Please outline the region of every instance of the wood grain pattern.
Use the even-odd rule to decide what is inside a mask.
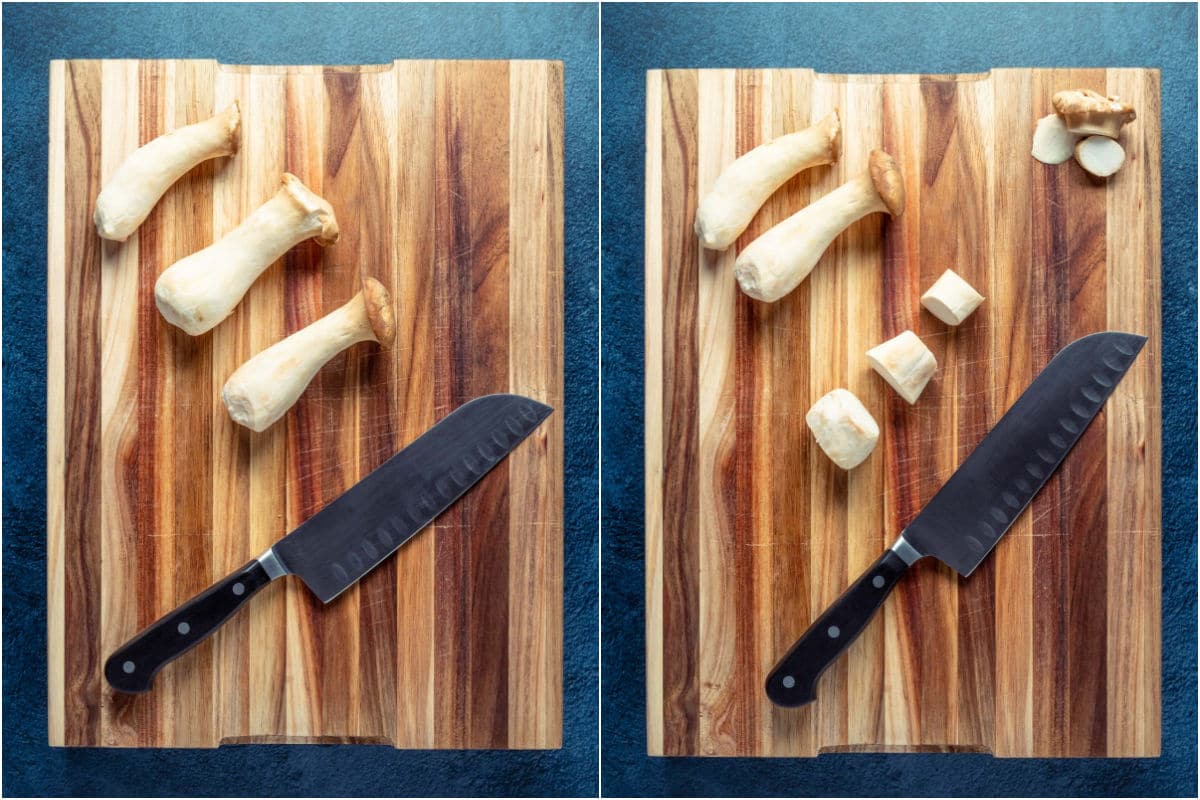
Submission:
[[[51,745],[208,747],[251,742],[370,742],[409,748],[555,748],[561,746],[562,566],[563,75],[560,62],[412,62],[363,67],[228,67],[209,61],[55,61],[51,67],[48,280],[48,456],[49,736]],[[133,697],[114,694],[100,677],[104,656],[144,625],[260,552],[462,403],[480,394],[511,390],[553,405],[557,412],[453,509],[334,603],[324,607],[295,580],[274,583],[208,641],[159,674],[153,692]],[[304,242],[263,273],[231,318],[204,337],[191,338],[165,323],[155,309],[152,285],[165,267],[226,233],[275,192],[285,169],[330,201],[339,216],[341,239],[328,249]],[[282,422],[257,435],[231,422],[218,394],[225,380],[247,357],[348,301],[368,275],[391,286],[399,324],[395,347],[358,346],[332,359]],[[135,236],[123,244],[100,242],[90,221],[101,184],[132,149],[163,132],[206,118],[236,98],[242,102],[243,132],[239,154],[199,166],[168,191]]]
[[[648,738],[650,754],[807,756],[836,751],[964,751],[1018,757],[1158,755],[1160,744],[1160,404],[1159,76],[1155,70],[1001,70],[965,76],[837,76],[802,70],[655,70],[647,76],[646,301],[646,490]],[[1074,338],[1105,328],[1149,335],[1148,347],[1066,463],[985,563],[967,580],[931,559],[918,565],[847,654],[822,677],[816,703],[798,710],[772,707],[760,685],[776,658],[915,515],[1054,354]],[[802,286],[774,306],[755,303],[739,293],[730,273],[734,254],[701,251],[691,230],[697,201],[727,163],[764,140],[807,126],[835,107],[843,117],[843,155],[838,164],[805,172],[774,195],[740,239],[737,248],[863,169],[868,150],[881,146],[896,157],[905,174],[907,212],[896,220],[868,217],[841,234]],[[1105,185],[1072,165],[1045,166],[1028,157],[1030,135],[1056,89],[1091,86],[1132,100],[1140,116],[1123,134],[1129,163]],[[866,463],[848,474],[834,467],[812,442],[802,417],[816,397],[839,385],[855,392],[882,425],[882,444]],[[867,348],[906,329],[917,331],[935,353],[940,368],[915,408],[887,389],[861,357]],[[989,298],[963,326],[949,329],[919,307],[920,293],[951,266]]]

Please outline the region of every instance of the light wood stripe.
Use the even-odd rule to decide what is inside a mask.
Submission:
[[[1107,547],[1108,618],[1106,723],[1107,755],[1158,756],[1161,751],[1160,670],[1157,656],[1161,646],[1160,604],[1154,601],[1161,595],[1160,467],[1161,433],[1159,426],[1144,424],[1143,412],[1161,407],[1159,343],[1153,336],[1107,403],[1121,412],[1107,414],[1107,490],[1110,501]],[[1161,250],[1159,158],[1158,143],[1147,134],[1146,120],[1157,121],[1160,111],[1158,70],[1108,69],[1107,90],[1136,106],[1142,127],[1124,129],[1123,143],[1128,158],[1117,179],[1108,183],[1107,314],[1113,328],[1131,332],[1160,331],[1159,304],[1161,285],[1156,269]],[[1123,220],[1127,210],[1140,204],[1148,211],[1144,225],[1129,225]]]
[[[66,426],[65,370],[66,328],[66,281],[63,266],[66,260],[65,122],[67,82],[66,61],[54,60],[50,65],[49,112],[49,161],[47,179],[47,393],[46,404],[47,426],[47,609],[65,609],[66,532],[64,511],[66,455],[65,450]],[[66,745],[66,697],[65,620],[62,615],[50,612],[47,619],[48,741],[51,746]]]
[[[763,675],[794,640],[796,626],[807,624],[813,613],[808,558],[808,519],[811,502],[808,481],[798,480],[772,485],[771,535],[772,539],[771,575],[758,577],[770,591],[763,596],[764,606],[773,609],[769,635],[760,636],[760,665],[755,676]],[[801,476],[808,462],[811,437],[802,414],[791,413],[782,398],[793,397],[806,408],[812,400],[809,377],[811,367],[806,348],[801,346],[808,329],[810,288],[807,281],[780,302],[774,314],[782,314],[791,322],[771,326],[771,423],[771,467],[781,475]],[[808,127],[816,118],[811,110],[812,73],[808,70],[760,71],[764,83],[763,120],[771,120],[772,128],[763,135],[777,136]],[[765,753],[772,755],[816,754],[814,705],[796,712],[775,707],[760,693],[757,698],[770,725]],[[816,193],[812,186],[829,167],[803,173],[790,181],[770,199],[751,226],[763,232],[809,202]]]
[[[873,215],[852,225],[839,240],[838,260],[821,267],[832,267],[845,275],[845,303],[848,325],[840,332],[845,338],[845,361],[841,366],[842,386],[855,394],[878,421],[884,408],[884,392],[887,388],[865,361],[864,353],[884,338],[878,311],[884,265],[882,248],[875,247],[883,228],[882,216]],[[872,564],[890,543],[884,541],[883,497],[877,489],[882,483],[884,461],[875,457],[849,473],[846,482],[845,574],[841,583],[846,586]],[[884,626],[873,625],[863,632],[847,652],[846,736],[849,741],[869,743],[883,742],[883,674]],[[882,145],[882,88],[879,84],[846,84],[845,101],[840,111],[843,119],[843,156],[839,159],[845,180],[866,171],[869,152]],[[836,336],[840,331],[830,330],[829,336]],[[816,390],[837,388],[831,385]]]
[[[362,73],[358,99],[363,110],[378,109],[380,114],[360,113],[357,142],[359,186],[356,197],[372,197],[381,213],[363,216],[357,269],[361,279],[354,291],[359,291],[367,277],[374,277],[390,289],[395,303],[398,263],[393,256],[396,236],[395,175],[391,167],[391,148],[396,143],[397,90],[395,70]],[[354,700],[358,722],[352,733],[359,741],[393,742],[396,737],[396,653],[401,622],[396,615],[395,599],[398,576],[395,559],[388,559],[362,581],[358,597],[359,665],[361,676]],[[393,390],[396,382],[395,355],[386,348],[370,346],[352,354],[360,368],[358,476],[366,476],[399,449],[396,432],[399,402]]]
[[[249,669],[250,735],[267,735],[288,725],[291,707],[287,697],[287,621],[284,585],[276,583],[264,589],[249,608],[250,634]],[[238,155],[254,166],[246,175],[245,208],[252,211],[276,193],[285,164],[286,144],[283,127],[272,123],[285,113],[285,80],[283,75],[249,74],[243,122],[243,141]],[[249,534],[244,560],[262,553],[286,533],[285,503],[279,487],[286,485],[286,426],[275,425],[261,433],[249,434],[248,487]],[[283,259],[270,266],[248,291],[235,313],[249,319],[247,343],[251,355],[260,352],[286,335],[284,310],[279,300],[284,290]]]
[[[286,528],[292,529],[317,512],[337,492],[324,486],[332,478],[324,463],[335,424],[326,417],[345,392],[337,387],[345,385],[344,374],[330,392],[324,380],[315,380],[283,422],[288,443],[286,510]],[[286,650],[292,678],[285,688],[286,730],[289,737],[311,736],[322,730],[322,706],[314,700],[322,695],[322,663],[326,647],[321,622],[323,605],[302,586],[293,582],[285,586]],[[284,117],[291,132],[282,161],[283,167],[299,177],[308,187],[330,201],[325,184],[327,93],[322,73],[288,74],[284,79]],[[321,318],[325,308],[337,307],[338,297],[325,306],[324,283],[327,269],[341,261],[310,240],[284,256],[285,328],[290,334]],[[333,206],[341,229],[346,226],[341,204]],[[355,266],[341,264],[342,274]],[[335,614],[344,618],[342,606]]]
[[[815,617],[838,596],[845,586],[846,564],[845,532],[847,528],[847,475],[830,461],[819,448],[809,448],[807,464],[796,480],[808,480],[810,497],[808,530],[827,529],[840,532],[838,536],[810,537],[808,552],[810,609]],[[809,360],[809,403],[792,411],[802,417],[819,397],[842,384],[845,364],[848,360],[848,344],[841,332],[847,328],[844,258],[843,244],[835,242],[830,248],[827,262],[814,270],[805,282],[809,284],[809,309],[807,337]],[[819,693],[830,702],[817,702],[812,709],[818,745],[844,739],[847,668],[845,660],[840,660],[825,671]],[[811,89],[811,119],[816,122],[835,109],[843,115],[846,108],[846,92],[843,84],[815,80]],[[843,154],[831,169],[814,173],[810,198],[825,196],[850,176]],[[797,620],[791,633],[793,643],[802,633],[805,627]],[[846,126],[842,122],[841,137],[847,136]]]
[[[223,575],[243,565],[251,556],[249,503],[250,485],[248,468],[250,432],[232,421],[216,390],[211,397],[212,443],[212,522],[214,534],[213,573]],[[228,621],[213,637],[214,660],[218,666],[214,673],[213,697],[217,698],[217,724],[224,741],[248,741],[251,736],[251,688],[248,673],[252,643],[250,621],[252,614],[262,610],[252,607]],[[244,188],[253,170],[246,157],[233,157],[214,173],[213,239],[223,237],[249,215],[260,198],[249,198]],[[243,305],[211,332],[212,387],[220,387],[240,364],[250,357],[250,318]],[[243,130],[240,151],[243,156],[254,134],[245,129],[259,118],[257,110],[247,107],[251,99],[248,74],[219,68],[215,74],[214,108],[223,108],[236,99],[241,103]],[[268,600],[277,589],[269,586],[256,600],[256,605]]]
[[[434,62],[396,62],[396,106],[398,123],[391,164],[395,178],[396,233],[392,258],[396,277],[394,297],[398,324],[395,353],[396,396],[401,402],[397,444],[406,445],[436,422],[433,372],[426,367],[432,357],[433,340],[420,322],[420,310],[432,307],[435,251],[426,232],[434,229],[433,204],[429,200],[434,192]],[[429,533],[415,538],[396,554],[397,574],[405,577],[397,582],[396,615],[404,627],[397,646],[397,674],[409,677],[398,683],[396,700],[397,746],[423,748],[436,746],[435,709],[435,536]]]
[[[921,263],[920,212],[924,183],[921,169],[923,140],[919,83],[899,81],[884,86],[883,106],[885,113],[882,145],[899,163],[905,180],[906,212],[889,223],[882,243],[885,267],[882,288],[880,341],[891,339],[905,330],[916,330],[919,313],[920,275],[916,269],[902,269],[899,265]],[[908,666],[914,662],[915,635],[907,620],[919,613],[902,586],[883,608],[884,646],[884,742],[919,742],[918,674]],[[885,500],[885,541],[892,542],[920,510],[919,482],[915,472],[923,446],[919,433],[920,416],[913,417],[905,400],[889,389],[884,392],[883,409],[880,418],[881,440],[877,447],[888,463],[882,483]]]
[[[991,404],[993,420],[1003,414],[1018,398],[1033,378],[1029,309],[1026,297],[1029,290],[1028,266],[1031,262],[1032,204],[1028,202],[1033,172],[1047,167],[1031,160],[1021,167],[1013,166],[1025,157],[1025,137],[1035,124],[1031,103],[1032,81],[1029,73],[1009,69],[994,74],[994,103],[1015,113],[994,115],[995,143],[992,165],[995,190],[994,250],[986,305],[979,310],[989,313],[992,352],[1006,352],[1007,358],[994,360]],[[995,593],[995,627],[1006,632],[1004,644],[996,648],[995,675],[995,755],[1024,758],[1033,754],[1033,663],[1032,514],[1021,514],[993,553],[995,586],[1007,589]]]
[[[152,572],[152,565],[138,563],[136,511],[138,501],[137,432],[137,366],[138,242],[132,237],[124,243],[103,242],[101,253],[99,336],[101,349],[100,392],[101,529],[100,534],[101,614],[100,651],[109,654],[140,628],[138,598],[147,590],[146,579]],[[138,63],[133,61],[107,61],[101,67],[101,184],[106,183],[126,156],[138,147]],[[150,703],[135,697],[119,695],[104,686],[101,707],[106,746],[135,745],[138,727],[157,730],[157,723],[146,714]]]
[[[524,177],[509,184],[510,352],[517,353],[530,342],[542,342],[553,354],[548,361],[509,360],[509,389],[531,397],[562,396],[561,377],[547,366],[559,360],[562,346],[560,281],[563,273],[562,203],[551,188],[561,182],[561,152],[546,158],[538,155],[560,148],[563,115],[561,62],[514,62],[510,68],[510,174]],[[536,747],[539,742],[561,742],[561,716],[537,712],[554,704],[546,702],[562,692],[562,634],[548,638],[541,647],[528,649],[522,643],[537,639],[537,630],[562,631],[562,529],[547,534],[525,522],[529,508],[544,508],[538,518],[553,518],[563,505],[556,483],[539,480],[540,467],[545,461],[557,472],[562,472],[561,431],[565,409],[560,407],[531,437],[525,447],[510,456],[510,529],[508,613],[508,746],[516,748]],[[532,598],[539,615],[525,615],[522,609]],[[539,309],[555,309],[543,317]]]
[[[645,388],[644,421],[645,519],[646,671],[647,693],[647,750],[650,755],[664,755],[663,618],[663,500],[664,486],[663,431],[664,405],[663,338],[664,278],[662,228],[663,200],[662,196],[663,72],[651,69],[646,75],[646,142],[644,260]]]
[[[806,70],[669,70],[649,76],[647,143],[647,497],[648,729],[651,753],[791,756],[833,751],[963,751],[1027,757],[1143,755],[1159,748],[1159,498],[1158,319],[1159,283],[1157,74],[1143,70],[999,70],[975,76],[818,76]],[[1108,328],[1137,330],[1152,337],[1145,354],[1068,461],[989,559],[965,579],[934,561],[919,563],[872,626],[822,678],[815,705],[797,710],[771,708],[760,690],[762,675],[807,625],[905,527],[1058,350],[1080,335]],[[745,300],[724,271],[703,271],[707,261],[730,262],[737,251],[776,222],[860,171],[872,146],[894,154],[905,173],[907,212],[896,221],[873,216],[842,233],[800,289],[770,307]],[[691,229],[697,198],[734,154],[819,118],[833,106],[843,114],[843,159],[776,193],[729,254],[699,254]],[[1128,129],[1130,161],[1107,188],[1068,164],[1053,168],[1030,160],[1027,138],[1058,88],[1107,85],[1108,92],[1136,99],[1139,127]],[[882,445],[869,462],[848,474],[836,469],[812,443],[802,417],[816,397],[837,386],[852,388],[883,423]],[[867,369],[862,351],[907,329],[915,330],[935,352],[941,368],[916,406],[909,406]],[[951,267],[989,298],[963,326],[948,328],[920,308],[919,295]],[[701,264],[694,284],[685,265]]]
[[[698,264],[679,264],[680,269],[697,269],[697,316],[714,322],[706,328],[697,328],[699,471],[699,517],[712,534],[700,539],[698,570],[699,640],[711,643],[699,652],[698,673],[701,754],[714,755],[727,751],[738,737],[732,726],[731,682],[735,675],[736,628],[735,577],[732,573],[735,541],[733,493],[727,483],[733,475],[732,449],[736,391],[733,357],[735,348],[735,304],[732,253],[699,249]],[[736,95],[733,72],[701,69],[697,82],[697,153],[697,197],[703,197],[724,166],[735,158]]]

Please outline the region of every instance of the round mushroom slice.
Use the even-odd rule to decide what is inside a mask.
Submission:
[[[1117,141],[1103,136],[1090,136],[1080,141],[1075,148],[1075,158],[1082,168],[1094,176],[1106,178],[1114,174],[1123,166],[1125,159],[1125,151]]]

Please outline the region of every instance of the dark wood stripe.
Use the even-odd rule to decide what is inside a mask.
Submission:
[[[321,314],[328,314],[348,302],[361,289],[360,270],[364,232],[358,221],[372,212],[369,206],[378,204],[382,198],[366,194],[359,156],[361,115],[360,74],[329,69],[324,73],[325,107],[324,171],[321,193],[339,216],[339,240],[314,257],[321,259]],[[352,487],[360,475],[357,440],[359,367],[365,345],[356,345],[331,358],[314,379],[315,394],[321,406],[320,424],[324,446],[319,456],[322,507]],[[324,732],[353,734],[353,717],[357,702],[359,638],[357,633],[359,588],[357,584],[321,611],[320,699],[322,720],[336,720],[341,730],[330,730],[327,724]],[[314,251],[320,247],[311,239],[300,246]]]
[[[907,329],[917,330],[920,311],[921,277],[915,269],[896,268],[892,266],[921,264],[921,212],[924,183],[921,166],[921,116],[918,86],[895,84],[883,93],[882,148],[896,158],[905,177],[906,212],[884,227],[881,317],[881,340],[891,339]],[[884,389],[883,413],[880,421],[882,454],[888,466],[883,476],[885,537],[893,541],[919,512],[922,505],[921,471],[928,466],[922,462],[921,415],[913,415],[907,402],[889,387]],[[918,664],[923,599],[920,574],[910,574],[899,585],[885,610],[885,668],[903,667],[884,678],[886,684],[902,686],[902,691],[892,691],[899,701],[885,709],[885,726],[913,740],[919,739],[918,694],[916,687],[921,675],[907,666]]]
[[[508,125],[496,125],[496,118],[508,119],[508,74],[507,65],[465,62],[437,67],[439,135],[436,156],[436,264],[435,305],[439,322],[450,334],[439,355],[437,402],[440,417],[476,396],[508,389],[508,182],[496,178],[508,174]],[[442,518],[437,543],[438,700],[453,746],[502,747],[507,741],[508,598],[507,465],[502,462]]]
[[[163,501],[174,505],[174,561],[179,566],[171,577],[177,603],[200,592],[215,580],[212,560],[213,488],[211,466],[213,447],[212,405],[215,399],[212,372],[212,336],[192,337],[157,317],[156,324],[167,333],[165,346],[173,356],[174,403],[173,408],[175,441],[162,444],[169,451],[174,479],[173,497]],[[164,250],[166,255],[159,269],[207,246],[213,239],[213,181],[218,163],[224,166],[224,161],[208,160],[185,175],[163,200],[170,204],[173,237]],[[189,653],[189,670],[178,695],[184,714],[176,707],[176,731],[187,731],[196,743],[210,744],[215,740],[213,690],[213,644],[210,638]],[[178,64],[175,87],[175,120],[167,120],[173,128],[201,121],[222,109],[215,108],[212,66],[191,61]],[[145,302],[153,309],[152,292],[142,289]]]
[[[65,588],[64,697],[66,745],[88,746],[100,742],[100,556],[101,520],[99,387],[100,383],[99,319],[101,275],[100,241],[91,223],[94,201],[100,189],[100,125],[101,78],[99,61],[70,61],[66,63],[65,110],[65,245],[65,421],[64,562]]]
[[[757,608],[757,559],[770,557],[770,549],[758,547],[756,524],[764,515],[756,509],[759,499],[754,482],[763,444],[769,445],[769,419],[756,415],[759,394],[770,381],[769,373],[761,374],[771,361],[770,307],[731,287],[735,299],[733,371],[732,379],[735,400],[733,432],[717,466],[722,488],[721,497],[728,498],[728,507],[733,516],[724,526],[734,534],[727,550],[732,567],[732,594],[734,630],[734,669],[722,709],[726,718],[720,737],[753,749],[758,747],[762,702],[747,702],[747,698],[762,699],[757,689],[763,680],[758,662],[757,625],[769,610]],[[764,141],[761,108],[762,77],[757,70],[738,70],[735,77],[736,156],[749,151]]]
[[[1067,691],[1069,695],[1066,756],[1106,756],[1107,728],[1107,607],[1107,445],[1106,411],[1103,407],[1063,464],[1062,522],[1067,565],[1065,604],[1067,611]],[[1066,204],[1056,209],[1055,221],[1067,230],[1068,261],[1065,265],[1067,297],[1063,307],[1069,309],[1069,321],[1060,348],[1081,336],[1107,329],[1106,248],[1107,204],[1105,182],[1091,177],[1073,163],[1067,171]],[[1105,70],[1072,70],[1066,86],[1094,87],[1103,92],[1107,82]]]
[[[1067,732],[1066,723],[1069,681],[1064,643],[1067,639],[1066,556],[1060,512],[1062,505],[1062,485],[1066,474],[1060,468],[1034,499],[1029,510],[1033,519],[1033,591],[1034,595],[1033,668],[1035,676],[1033,706],[1034,750],[1039,753],[1065,753]],[[1036,376],[1066,340],[1070,297],[1067,265],[1070,252],[1065,221],[1066,186],[1073,163],[1066,168],[1036,164],[1032,184],[1032,206],[1045,212],[1032,215],[1031,336],[1033,347],[1032,373]],[[1035,73],[1032,103],[1036,115],[1050,112],[1052,95],[1069,76],[1066,72]]]
[[[683,755],[699,752],[699,697],[698,674],[699,640],[699,569],[698,421],[696,400],[698,391],[697,329],[698,243],[691,226],[696,205],[697,123],[697,81],[695,71],[670,71],[664,72],[662,165],[663,195],[663,276],[664,280],[663,395],[664,478],[663,493],[663,678],[664,754]]]
[[[958,649],[957,744],[963,748],[992,747],[994,736],[995,611],[995,559],[988,558],[967,579],[958,579]],[[990,164],[980,155],[986,153],[990,131],[983,129],[982,121],[974,112],[979,86],[975,80],[957,84],[958,106],[956,117],[956,177],[959,187],[954,216],[948,207],[942,218],[958,218],[958,257],[952,262],[931,265],[939,275],[944,268],[951,268],[976,289],[986,296],[989,277],[993,269],[991,240],[992,210],[987,192],[972,187],[987,187]],[[948,335],[954,338],[958,364],[953,400],[956,405],[957,433],[956,465],[961,464],[983,437],[996,417],[991,407],[991,370],[980,366],[992,364],[992,343],[989,333],[993,318],[994,304],[984,303],[962,325],[947,328]]]
[[[472,296],[470,317],[459,317],[460,345],[467,350],[467,371],[456,405],[486,394],[508,390],[509,251],[508,182],[509,158],[509,70],[506,62],[468,62],[462,67],[456,100],[464,146],[461,152],[459,185],[463,188],[452,206],[456,227],[467,231],[466,248],[453,255]],[[505,747],[507,742],[508,670],[508,525],[509,521],[508,462],[503,460],[463,498],[462,546],[469,549],[469,568],[466,574],[470,676],[467,743],[471,747]]]
[[[922,108],[922,132],[921,195],[917,209],[920,217],[920,255],[916,291],[918,297],[948,267],[975,256],[971,250],[959,251],[960,231],[948,224],[959,219],[955,211],[965,190],[959,175],[958,101],[954,82],[921,82],[920,93]],[[939,561],[928,559],[917,564],[904,588],[911,591],[914,603],[908,606],[912,634],[921,743],[937,744],[954,741],[957,660],[946,646],[956,640],[955,597],[957,574]],[[924,312],[916,301],[912,305],[914,330],[934,353],[940,368],[918,401],[920,414],[904,402],[903,415],[916,417],[917,443],[943,442],[954,436],[954,411],[958,363],[956,335],[941,322]],[[917,509],[924,507],[957,465],[950,448],[917,445]]]
[[[285,499],[286,529],[290,531],[321,509],[332,492],[326,487],[327,475],[324,465],[329,430],[334,430],[325,420],[327,403],[323,380],[317,377],[278,424],[286,426],[286,494]],[[324,152],[312,135],[324,124],[322,119],[312,119],[314,77],[291,75],[284,82],[285,151],[284,169],[298,176],[312,190],[324,196]],[[284,332],[292,334],[319,319],[325,312],[323,285],[326,263],[322,249],[311,240],[289,250],[284,257]],[[304,686],[314,693],[320,687],[324,671],[323,604],[307,590],[290,593],[284,615],[290,617],[285,642],[289,654],[299,650],[310,654],[303,664],[293,666]],[[301,712],[303,720],[313,713],[320,715],[320,700],[312,700]],[[319,730],[320,719],[311,720]],[[339,216],[339,228],[345,228]],[[293,720],[291,728],[300,728]]]
[[[772,660],[782,656],[819,612],[810,606],[813,578],[807,561],[810,548],[811,484],[805,477],[814,442],[799,407],[807,411],[814,399],[810,383],[810,351],[806,341],[810,323],[810,284],[807,280],[773,306],[778,323],[771,325],[772,345],[771,379],[775,400],[768,420],[772,430],[771,459],[776,475],[792,477],[772,483],[772,603],[768,615]],[[792,179],[775,194],[751,226],[764,232],[811,201],[813,174],[810,170]],[[806,86],[795,93],[775,88],[771,104],[775,125],[771,136],[800,130],[810,125],[810,97]],[[811,748],[815,704],[799,709],[781,709],[771,705],[772,737],[783,743],[799,742]],[[754,696],[762,703],[764,673],[758,672]]]
[[[460,267],[457,259],[470,248],[469,208],[462,208],[465,188],[462,160],[465,154],[467,134],[459,113],[459,64],[438,62],[435,67],[435,116],[437,120],[434,171],[434,231],[433,326],[446,334],[435,336],[435,414],[439,420],[459,405],[468,390],[469,368],[464,328],[474,312],[470,278]],[[469,548],[463,540],[465,503],[459,502],[443,513],[436,522],[435,567],[435,716],[438,742],[452,748],[466,745],[468,686],[470,671],[468,586]]]
[[[358,626],[364,634],[359,641],[359,665],[361,679],[358,735],[395,739],[396,657],[399,630],[407,626],[396,618],[397,559],[389,558],[360,582]],[[392,253],[394,237],[394,196],[383,121],[376,115],[362,115],[353,147],[362,195],[371,200],[356,206],[354,223],[359,236],[359,271],[362,278],[373,277],[385,285],[395,301],[397,289]],[[396,381],[396,362],[391,352],[375,344],[358,345],[360,413],[359,448],[359,474],[364,477],[398,450],[393,420],[400,419],[399,405],[404,401],[392,391]],[[374,104],[380,75],[366,74],[360,87],[363,105]]]
[[[170,422],[160,425],[159,412],[169,400],[170,337],[153,301],[153,292],[166,240],[170,235],[170,215],[161,199],[131,238],[137,242],[137,269],[138,291],[136,359],[136,398],[132,474],[121,488],[128,493],[128,506],[133,512],[133,530],[121,532],[128,542],[123,549],[136,557],[138,580],[127,589],[136,596],[137,630],[145,627],[169,610],[174,580],[174,554],[171,539],[176,532],[162,528],[171,521],[162,511],[174,494],[174,476],[159,450],[161,436],[170,437]],[[138,65],[138,146],[151,141],[169,130],[164,114],[165,63],[147,60]],[[163,735],[162,714],[167,713],[175,694],[176,670],[166,669],[155,680],[155,691],[135,697],[128,710],[136,720],[134,727],[142,742],[153,742]],[[130,343],[115,342],[117,348]]]

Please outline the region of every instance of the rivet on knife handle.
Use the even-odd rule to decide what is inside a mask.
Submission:
[[[116,690],[127,693],[141,693],[150,690],[154,675],[164,666],[207,638],[251,597],[274,579],[256,558],[151,624],[110,656],[105,664],[104,673],[109,684]]]
[[[814,700],[817,680],[827,667],[849,647],[866,626],[913,561],[920,557],[901,536],[893,548],[887,551],[858,578],[805,632],[768,675],[765,688],[769,699],[777,705],[788,707],[804,705]]]

